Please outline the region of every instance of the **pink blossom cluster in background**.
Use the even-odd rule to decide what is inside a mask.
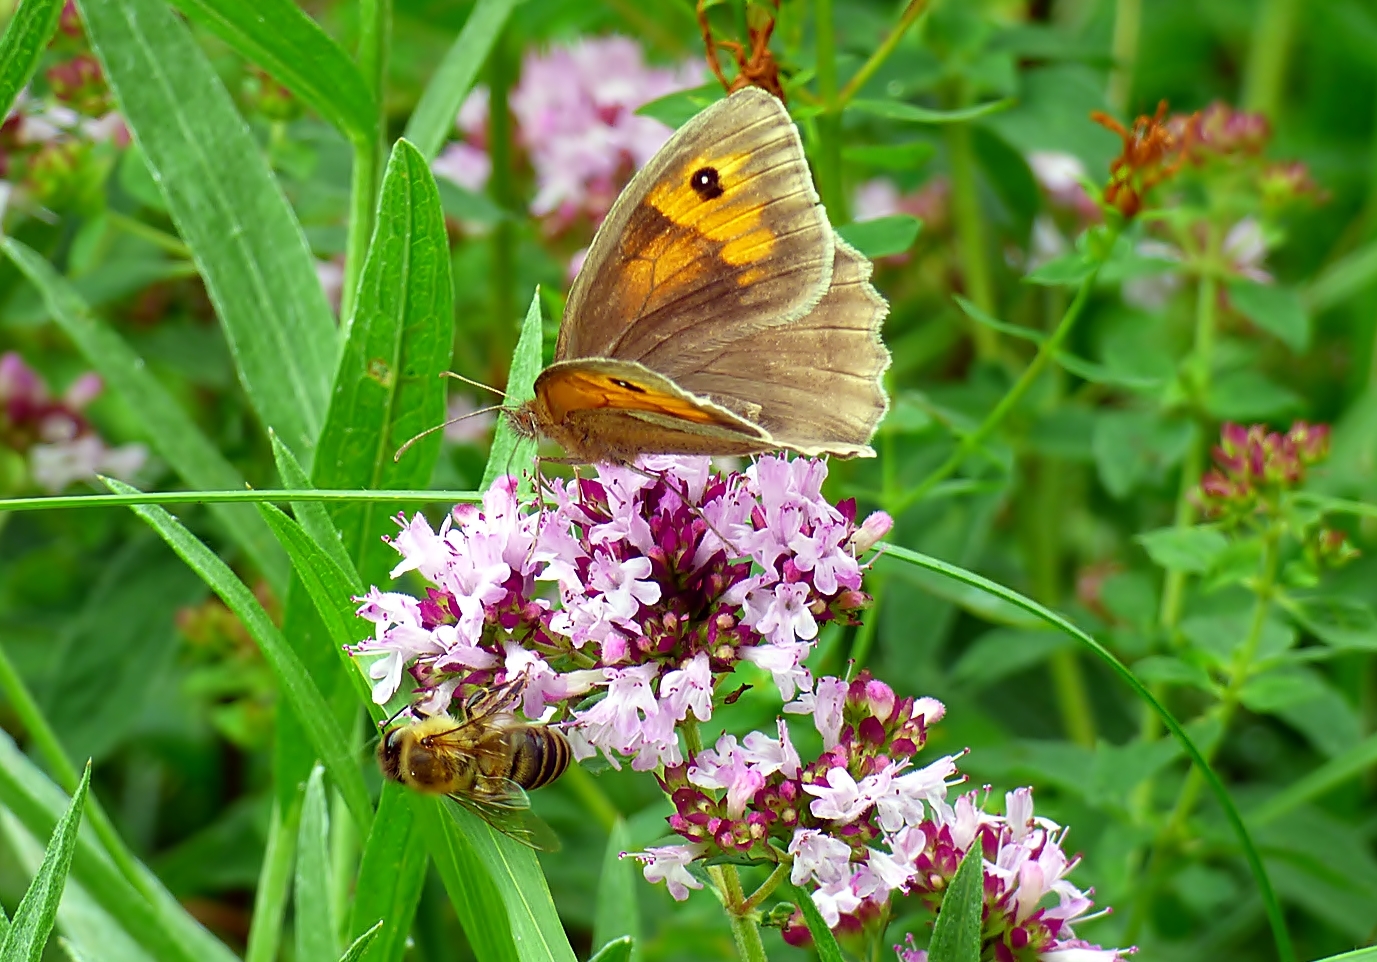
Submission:
[[[559,231],[583,215],[599,222],[632,172],[645,164],[670,136],[671,129],[659,121],[634,113],[642,104],[702,83],[702,67],[694,61],[672,69],[648,66],[638,43],[626,37],[583,38],[568,46],[554,46],[544,52],[528,51],[523,60],[521,76],[509,99],[518,139],[535,172],[536,192],[530,204],[530,213],[546,219],[550,230]],[[471,94],[458,115],[457,125],[464,139],[448,146],[434,164],[435,172],[471,190],[482,190],[492,170],[487,151],[488,91],[479,87]]]
[[[0,426],[0,444],[27,457],[30,479],[42,488],[55,494],[77,480],[94,479],[99,474],[130,479],[146,462],[147,450],[139,443],[110,448],[80,412],[101,392],[103,386],[100,377],[90,372],[76,379],[60,399],[52,396],[42,378],[14,351],[0,356],[0,410],[4,411]]]

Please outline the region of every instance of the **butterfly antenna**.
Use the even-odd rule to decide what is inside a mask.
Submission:
[[[463,376],[454,372],[444,371],[441,376],[455,379],[472,386],[486,390],[507,400],[508,395],[503,391],[490,385]]]
[[[399,709],[386,719],[378,723],[378,727],[380,731],[384,731],[391,726],[396,719],[411,709],[412,705],[408,704]]]
[[[409,448],[424,438],[451,425],[471,417],[504,409],[504,405],[491,405],[447,420],[438,425],[429,428],[412,437],[401,446],[394,455],[394,463],[398,462]]]

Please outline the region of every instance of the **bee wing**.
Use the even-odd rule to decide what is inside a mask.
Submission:
[[[517,676],[497,687],[477,690],[464,704],[464,717],[466,722],[473,722],[498,713],[508,712],[519,703],[527,683],[527,677],[523,674]]]
[[[559,837],[550,826],[529,810],[529,801],[520,787],[512,783],[512,787],[520,794],[521,805],[509,805],[498,802],[481,801],[467,796],[455,795],[447,796],[451,801],[461,806],[482,820],[494,830],[522,844],[539,851],[550,852],[560,851],[561,845]]]

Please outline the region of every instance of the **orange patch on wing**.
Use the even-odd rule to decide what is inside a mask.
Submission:
[[[556,421],[561,421],[572,411],[608,408],[651,412],[698,424],[716,424],[729,427],[739,427],[735,423],[720,417],[717,413],[696,404],[689,399],[664,393],[627,379],[616,379],[600,373],[575,370],[565,370],[544,376],[538,387],[548,410]],[[630,387],[619,385],[616,380],[624,380]]]
[[[721,252],[722,259],[734,266],[753,262],[767,256],[776,241],[773,232],[761,222],[766,203],[754,201],[743,195],[743,189],[751,178],[742,172],[750,158],[749,154],[740,153],[716,157],[696,157],[677,167],[673,173],[649,192],[647,202],[672,222],[723,246]],[[704,168],[715,169],[722,192],[718,197],[706,199],[693,188],[691,178],[694,172]]]

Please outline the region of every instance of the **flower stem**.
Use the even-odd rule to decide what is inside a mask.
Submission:
[[[1054,357],[1070,333],[1086,304],[1104,259],[1101,259],[1087,277],[1083,279],[1075,296],[1054,331],[1040,346],[1036,355],[1014,384],[974,431],[962,437],[949,458],[895,504],[890,513],[897,516],[913,504],[918,502],[936,486],[954,473],[970,453],[978,449],[1020,401]],[[1112,248],[1115,235],[1111,234],[1106,240],[1106,250]]]
[[[762,902],[772,894],[785,879],[789,878],[792,866],[791,862],[786,861],[780,863],[765,881],[757,889],[753,894],[742,903],[742,911],[751,912],[758,910]]]
[[[1220,733],[1211,743],[1201,746],[1206,763],[1212,762],[1239,704],[1242,690],[1249,679],[1276,591],[1280,554],[1281,524],[1273,521],[1263,536],[1263,555],[1259,577],[1255,589],[1256,595],[1248,629],[1243,641],[1235,651],[1227,683],[1214,712]],[[1167,850],[1181,833],[1205,786],[1205,778],[1199,767],[1193,765],[1184,780],[1171,814],[1154,839],[1152,854],[1144,874],[1146,880],[1129,920],[1126,935],[1128,941],[1134,941],[1144,921],[1148,905],[1158,887],[1156,881],[1164,866]]]
[[[910,0],[902,13],[899,21],[862,66],[850,79],[837,97],[837,108],[841,109],[856,95],[865,84],[893,53],[909,29],[929,6],[928,0]]]
[[[513,133],[509,105],[510,92],[514,82],[513,27],[509,23],[494,45],[489,60],[489,151],[493,168],[489,188],[492,199],[504,212],[515,212],[517,204],[512,174],[513,156]],[[492,383],[502,383],[515,344],[518,322],[515,301],[515,225],[512,217],[504,217],[494,226],[491,239],[492,322],[494,335],[490,339],[489,369]]]
[[[966,295],[981,310],[988,314],[996,314],[993,281],[988,257],[985,221],[981,209],[971,128],[967,123],[949,124],[946,130],[949,174],[952,187],[952,210],[958,245],[962,276]],[[978,358],[988,363],[996,362],[999,352],[998,333],[986,326],[972,321],[971,326]],[[967,97],[963,94],[957,101],[957,106],[963,106]]]
[[[1126,115],[1129,105],[1134,71],[1136,64],[1141,18],[1141,0],[1116,0],[1111,53],[1113,63],[1107,94],[1107,101],[1110,109],[1121,115]]]
[[[745,962],[767,962],[762,938],[753,912],[745,908],[746,901],[737,866],[732,865],[709,866],[708,871],[723,898],[740,958]]]
[[[358,284],[371,235],[384,148],[387,55],[391,30],[391,0],[360,0],[360,31],[357,58],[360,70],[373,95],[377,109],[377,126],[370,136],[353,137],[353,160],[344,274],[341,290],[340,319],[345,333],[352,319]]]
[[[109,224],[129,234],[150,242],[164,251],[176,257],[188,260],[192,259],[192,252],[180,238],[134,218],[111,209],[105,212]]]
[[[1264,0],[1260,14],[1256,18],[1245,70],[1244,89],[1242,99],[1245,109],[1262,112],[1275,122],[1289,62],[1299,4],[1296,0]]]
[[[819,193],[833,225],[845,224],[848,220],[841,180],[841,105],[839,101],[833,4],[832,0],[814,0],[816,47],[816,68],[819,98],[823,112],[817,117],[818,149],[816,160],[816,171]]]

